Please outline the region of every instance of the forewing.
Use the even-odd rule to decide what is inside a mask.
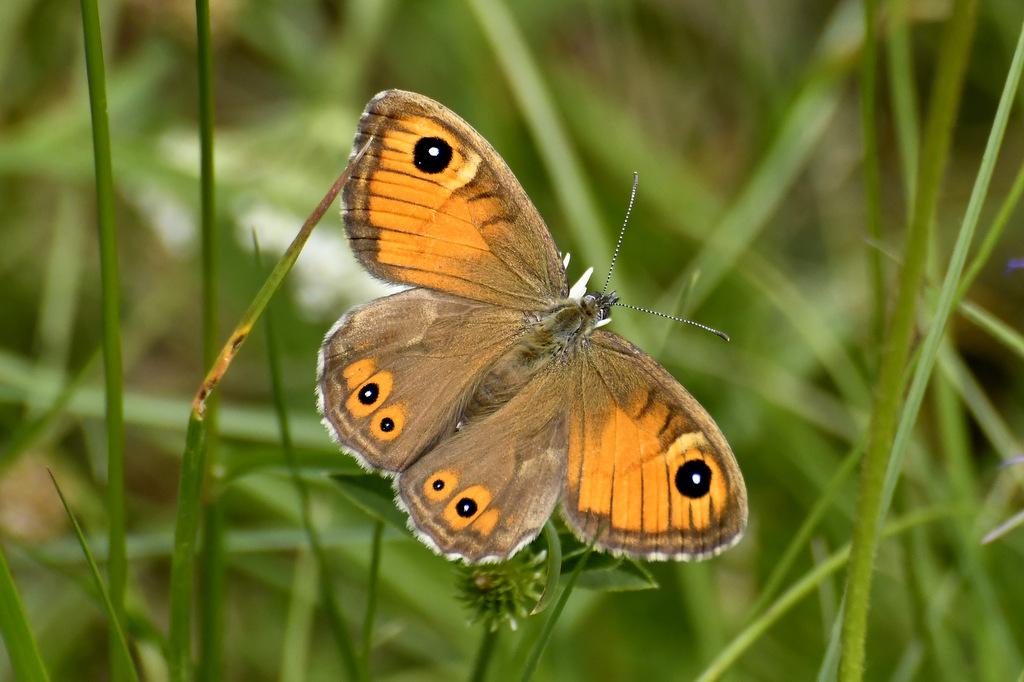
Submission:
[[[475,300],[533,311],[567,293],[564,269],[547,227],[511,170],[489,143],[466,122],[439,103],[415,93],[393,90],[381,93],[370,102],[360,122],[353,149],[353,157],[367,146],[343,192],[343,219],[354,251],[370,273],[389,281],[433,288]]]

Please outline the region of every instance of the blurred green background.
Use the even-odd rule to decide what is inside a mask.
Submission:
[[[225,339],[264,278],[251,248],[254,230],[268,261],[275,260],[346,163],[359,114],[376,91],[397,86],[436,98],[474,125],[503,155],[547,221],[559,249],[573,253],[570,281],[594,264],[600,283],[608,266],[636,170],[640,189],[612,284],[628,303],[687,316],[729,333],[731,341],[640,313],[617,310],[613,327],[655,356],[702,402],[731,441],[750,490],[750,528],[740,545],[708,563],[647,565],[658,590],[573,592],[534,680],[691,680],[749,625],[757,599],[775,597],[849,542],[858,476],[836,472],[865,434],[882,338],[869,258],[882,253],[886,297],[894,290],[916,172],[917,142],[951,4],[925,0],[881,3],[877,117],[880,151],[882,238],[869,238],[862,158],[860,67],[864,17],[859,3],[799,0],[398,1],[214,0],[212,7],[221,339]],[[90,591],[83,561],[45,468],[61,482],[98,556],[105,556],[105,446],[98,249],[90,121],[78,4],[51,0],[3,0],[0,11],[0,537],[52,679],[105,679],[107,622]],[[144,678],[161,680],[178,473],[191,400],[202,378],[195,8],[183,0],[111,0],[102,4],[121,272],[129,526],[129,627]],[[982,548],[982,535],[1024,508],[1023,465],[998,470],[1000,462],[1021,452],[1023,357],[985,327],[954,312],[896,492],[893,518],[935,509],[946,514],[885,540],[879,550],[867,641],[867,679],[1016,679],[1024,664],[1024,532],[1018,529]],[[273,411],[265,338],[259,326],[219,387],[221,437],[206,495],[221,502],[226,526],[223,680],[340,679],[342,665],[316,598],[316,577]],[[336,590],[356,633],[364,611],[373,520],[322,474],[356,468],[319,426],[313,394],[317,351],[325,332],[349,307],[383,292],[350,258],[335,207],[325,217],[273,304],[291,424],[304,476],[313,487],[313,517],[332,558]],[[373,680],[466,679],[483,633],[456,595],[456,568],[401,531],[386,529],[370,666]],[[965,210],[1024,16],[1020,0],[982,1],[935,226],[919,320],[922,335]],[[843,591],[843,570],[829,575],[752,643],[725,676],[737,680],[814,680],[823,659]],[[965,298],[1019,331],[1024,307],[1024,270],[1006,272],[1007,260],[1024,256],[1019,209]],[[1010,191],[1024,155],[1024,124],[1014,111],[978,230],[984,235]],[[519,676],[523,648],[538,631],[543,615],[498,638],[491,679]],[[772,573],[816,504],[823,514],[785,572],[772,582]],[[67,403],[46,417],[63,389],[78,377]],[[0,655],[0,681],[13,677]]]

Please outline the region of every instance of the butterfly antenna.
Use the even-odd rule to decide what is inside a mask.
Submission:
[[[695,326],[712,333],[727,341],[731,338],[725,333],[701,323],[690,320],[643,308],[626,304],[616,302],[614,305],[617,307],[623,307],[639,311]]]
[[[628,207],[625,219],[619,235],[617,243],[609,269],[604,287],[601,292],[606,294],[610,280],[624,236],[628,222],[634,203],[638,185],[638,173],[634,171],[634,180]]]

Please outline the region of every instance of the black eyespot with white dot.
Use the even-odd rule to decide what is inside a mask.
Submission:
[[[477,512],[478,506],[475,500],[468,497],[464,497],[458,501],[455,508],[458,515],[464,518],[470,518]]]
[[[395,429],[395,423],[393,419],[389,417],[385,417],[381,419],[379,426],[381,431],[385,433],[389,433]]]
[[[421,139],[416,143],[413,154],[413,160],[416,167],[421,171],[428,174],[438,174],[447,168],[451,162],[453,155],[452,147],[443,139],[436,137],[426,137]]]
[[[674,482],[677,490],[684,496],[694,499],[701,498],[708,494],[712,480],[712,472],[709,466],[703,461],[699,459],[694,459],[686,462],[677,469]]]
[[[432,481],[432,486],[433,490],[440,492],[445,488],[445,483],[443,479],[439,478]]]
[[[359,391],[358,396],[359,402],[368,406],[373,404],[378,400],[380,391],[377,383],[368,383]]]

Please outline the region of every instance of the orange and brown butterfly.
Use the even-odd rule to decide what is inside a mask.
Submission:
[[[703,559],[736,544],[746,527],[747,503],[743,478],[729,444],[707,412],[663,367],[624,338],[603,328],[617,295],[586,292],[586,277],[570,289],[563,262],[542,218],[503,159],[481,135],[449,109],[422,95],[391,89],[371,99],[359,123],[353,149],[354,169],[343,191],[343,220],[353,251],[371,275],[412,288],[351,309],[328,332],[319,356],[318,405],[330,434],[366,467],[394,477],[397,503],[408,511],[410,526],[427,545],[448,557],[475,562],[508,559],[534,538],[560,501],[566,524],[584,541],[598,537],[597,547],[642,559]]]

